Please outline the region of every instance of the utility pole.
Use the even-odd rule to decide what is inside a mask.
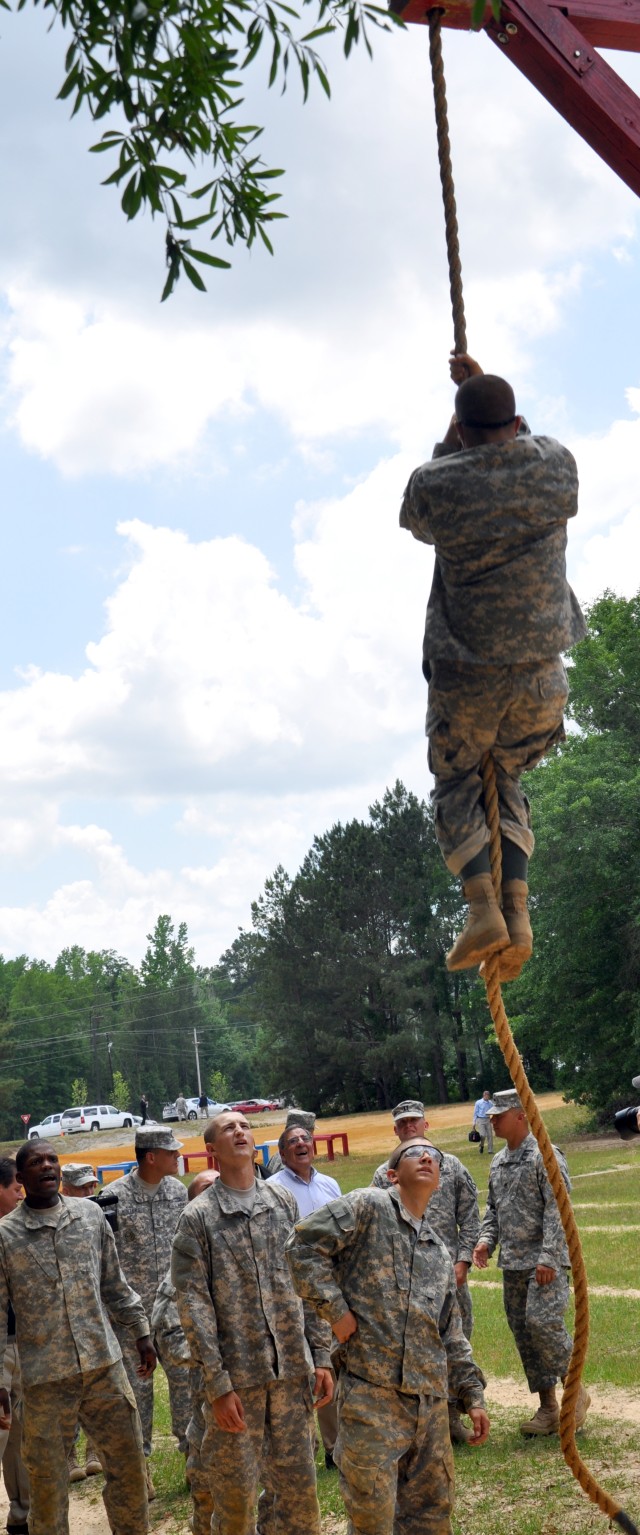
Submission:
[[[100,1071],[98,1044],[97,1024],[100,1019],[100,1014],[93,1009],[91,1011],[91,1030],[94,1076],[95,1097],[99,1100],[101,1096]]]
[[[196,1065],[198,1089],[198,1093],[199,1097],[202,1096],[202,1089],[200,1065],[199,1056],[197,1034],[196,1028],[194,1027],[193,1033],[195,1052]]]
[[[113,1045],[110,1039],[107,1043],[108,1059],[110,1071],[112,1091],[113,1092],[115,1087],[112,1057],[112,1053]]]

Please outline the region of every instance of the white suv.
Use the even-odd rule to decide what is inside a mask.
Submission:
[[[28,1132],[28,1138],[33,1140],[46,1139],[54,1135],[60,1135],[61,1131],[61,1126],[62,1114],[56,1113],[45,1117],[41,1123],[29,1127]]]
[[[68,1134],[119,1128],[130,1128],[141,1123],[140,1116],[135,1116],[129,1112],[121,1112],[109,1104],[76,1107],[65,1110],[61,1118],[60,1131],[64,1134]]]

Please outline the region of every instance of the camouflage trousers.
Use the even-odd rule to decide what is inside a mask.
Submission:
[[[480,762],[485,752],[491,752],[495,763],[501,831],[530,857],[534,846],[528,801],[519,784],[520,774],[534,767],[554,744],[564,739],[563,712],[567,696],[566,674],[560,657],[549,661],[505,667],[475,667],[443,660],[431,662],[426,730],[429,740],[429,766],[435,780],[432,796],[438,842],[449,869],[456,875],[490,840],[485,816]]]
[[[505,1311],[525,1372],[530,1391],[536,1393],[553,1386],[566,1374],[571,1354],[572,1340],[565,1326],[564,1317],[569,1299],[569,1287],[567,1273],[562,1269],[551,1284],[541,1286],[536,1281],[534,1272],[506,1270],[502,1273]]]
[[[339,1426],[334,1458],[340,1470],[340,1485],[348,1516],[348,1535],[450,1535],[454,1485],[454,1474],[447,1401],[401,1393],[393,1388],[381,1387],[343,1373],[340,1377],[338,1406]]]
[[[23,1416],[23,1390],[18,1351],[14,1340],[7,1344],[3,1360],[2,1383],[10,1395],[11,1413],[11,1428],[0,1432],[0,1457],[6,1494],[9,1501],[7,1526],[27,1523],[30,1499],[28,1474],[22,1456]]]
[[[148,1529],[147,1493],[140,1426],[133,1396],[121,1361],[98,1370],[24,1387],[24,1457],[29,1475],[31,1497],[29,1519],[30,1535],[68,1535],[69,1476],[67,1462],[78,1420],[97,1448],[105,1471],[104,1502],[111,1531],[116,1535],[145,1535]]]
[[[192,1414],[187,1428],[188,1454],[186,1469],[192,1503],[191,1525],[192,1535],[210,1535],[213,1512],[213,1499],[210,1467],[203,1458],[202,1449],[205,1429],[202,1373],[199,1368],[191,1367]]]
[[[273,1504],[271,1528],[275,1535],[320,1535],[320,1519],[317,1499],[313,1441],[313,1402],[309,1382],[305,1379],[298,1382],[274,1381],[265,1386],[245,1389],[240,1393],[247,1426],[243,1432],[232,1434],[217,1428],[209,1401],[205,1405],[206,1429],[202,1447],[202,1458],[210,1474],[214,1505],[212,1535],[254,1535],[256,1500],[259,1483],[263,1479],[268,1490],[268,1502]]]
[[[178,1362],[163,1355],[161,1338],[156,1338],[154,1342],[159,1362],[167,1375],[172,1426],[172,1431],[177,1440],[180,1451],[186,1454],[188,1449],[187,1427],[191,1414],[191,1395],[188,1362]],[[124,1366],[135,1398],[141,1424],[145,1457],[150,1455],[152,1446],[153,1408],[154,1393],[153,1376],[143,1381],[137,1373],[140,1358],[130,1333],[116,1327],[116,1332],[122,1352]]]

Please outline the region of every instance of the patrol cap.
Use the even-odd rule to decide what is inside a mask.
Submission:
[[[288,1111],[286,1121],[285,1128],[288,1129],[294,1126],[299,1126],[310,1132],[314,1131],[316,1120],[316,1115],[309,1111],[293,1108]]]
[[[93,1167],[88,1164],[67,1163],[62,1165],[62,1184],[72,1187],[82,1187],[88,1184],[93,1184],[97,1182],[97,1177]]]
[[[424,1105],[420,1100],[402,1100],[392,1111],[392,1115],[394,1122],[407,1118],[419,1118],[424,1117],[425,1112]]]
[[[411,1146],[422,1146],[426,1150],[436,1150],[429,1141],[422,1137],[415,1137],[398,1144],[389,1158],[387,1165],[390,1170],[394,1170],[401,1158]]]
[[[488,1112],[488,1117],[492,1118],[513,1109],[522,1110],[523,1106],[518,1094],[515,1089],[510,1089],[494,1093],[492,1106]]]
[[[147,1126],[137,1128],[135,1138],[135,1151],[176,1151],[182,1148],[183,1143],[176,1139],[172,1130],[157,1126]]]

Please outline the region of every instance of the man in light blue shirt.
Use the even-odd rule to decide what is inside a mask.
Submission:
[[[300,1219],[304,1219],[317,1209],[340,1197],[342,1190],[335,1179],[316,1170],[313,1165],[314,1153],[313,1137],[309,1131],[300,1125],[292,1125],[285,1129],[279,1139],[278,1148],[282,1161],[282,1168],[269,1178],[269,1184],[281,1184],[293,1194],[297,1202]],[[327,1469],[333,1469],[333,1451],[337,1435],[337,1411],[334,1400],[329,1405],[318,1410],[318,1422],[323,1442]]]
[[[473,1114],[473,1128],[477,1130],[480,1136],[479,1153],[483,1154],[485,1139],[489,1153],[493,1154],[493,1127],[489,1116],[493,1108],[493,1104],[489,1090],[485,1089],[481,1097],[475,1102]]]

